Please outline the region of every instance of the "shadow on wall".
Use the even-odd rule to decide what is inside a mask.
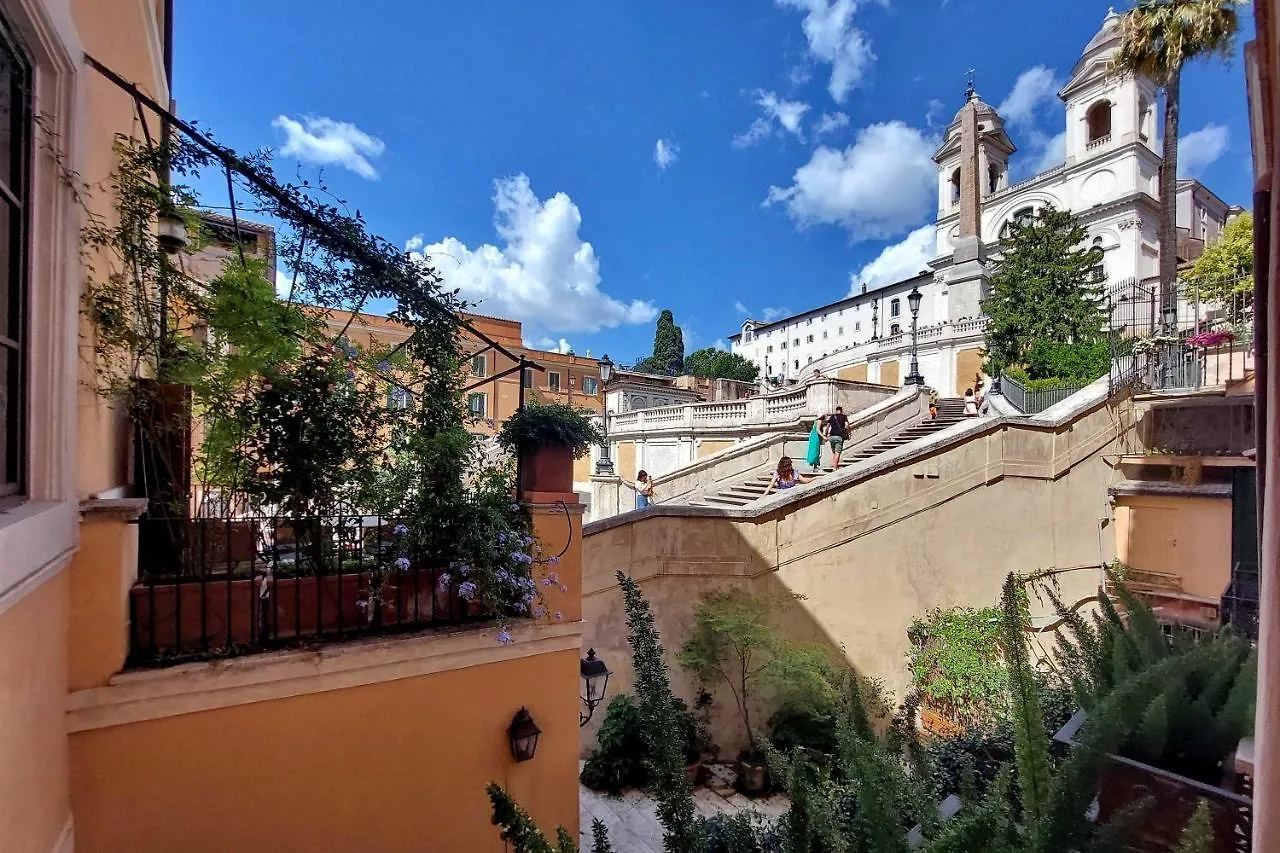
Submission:
[[[878,679],[900,700],[908,685],[906,631],[912,620],[933,608],[992,605],[1008,572],[1057,571],[1062,599],[1073,603],[1092,596],[1115,552],[1107,490],[1122,475],[1103,460],[1137,446],[1133,406],[1127,401],[1099,404],[1058,425],[996,420],[959,440],[910,455],[875,475],[797,497],[795,501],[749,518],[655,513],[603,522],[584,532],[584,647],[593,645],[614,671],[609,695],[631,691],[633,678],[621,597],[612,576],[620,568],[636,579],[650,602],[670,662],[687,636],[695,603],[710,590],[731,586],[804,595],[781,622],[797,640],[824,643],[866,677]],[[730,695],[717,695],[712,727],[722,754],[734,754],[744,743]],[[673,662],[672,688],[691,701],[699,685]],[[583,732],[583,749],[591,748],[602,713]],[[1049,615],[1049,603],[1032,601],[1034,618]]]

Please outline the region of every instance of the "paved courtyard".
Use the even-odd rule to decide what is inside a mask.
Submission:
[[[662,853],[662,828],[656,815],[656,803],[641,791],[630,790],[617,798],[593,791],[583,786],[580,790],[581,847],[585,852],[591,849],[591,827],[594,820],[601,819],[608,828],[613,849],[627,853]],[[739,794],[731,788],[732,772],[728,765],[711,765],[708,783],[695,789],[695,805],[701,815],[710,816],[752,809],[771,820],[775,820],[787,811],[789,804],[785,796],[779,795],[753,799]]]

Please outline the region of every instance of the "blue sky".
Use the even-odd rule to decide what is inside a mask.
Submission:
[[[916,266],[935,204],[931,155],[937,135],[962,103],[966,69],[974,66],[978,92],[1012,119],[1015,180],[1052,163],[1063,110],[1053,95],[1107,11],[1107,2],[1015,3],[1001,0],[452,0],[185,0],[177,5],[175,88],[181,114],[211,127],[219,140],[243,152],[273,145],[282,176],[317,171],[387,239],[430,256],[447,280],[489,313],[523,320],[526,340],[628,361],[648,354],[656,311],[671,308],[690,351],[735,333],[743,317],[811,307],[846,296],[852,280],[890,280]],[[1250,203],[1249,138],[1241,61],[1226,66],[1196,65],[1183,77],[1184,164],[1230,203]]]

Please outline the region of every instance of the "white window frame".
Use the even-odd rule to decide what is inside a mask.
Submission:
[[[554,392],[559,392],[561,389],[561,374],[557,371],[548,371],[546,375],[547,377],[547,389]]]
[[[483,354],[476,354],[471,357],[470,364],[470,370],[473,377],[478,378],[485,378],[487,375],[487,357]]]
[[[582,380],[582,392],[584,395],[593,396],[597,395],[599,390],[599,382],[597,378],[592,376],[584,376]]]
[[[468,412],[471,417],[478,418],[487,418],[488,414],[488,408],[487,393],[476,391],[469,393],[467,401]],[[481,400],[481,411],[477,412],[472,402],[478,398]]]

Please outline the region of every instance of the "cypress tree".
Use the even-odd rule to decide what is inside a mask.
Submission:
[[[682,329],[674,323],[673,313],[667,308],[661,312],[656,325],[653,352],[651,356],[636,364],[636,370],[657,374],[674,376],[683,374],[685,352]]]
[[[1032,219],[1011,223],[1001,248],[1003,255],[982,308],[990,319],[987,335],[987,373],[994,375],[1011,366],[1022,364],[1036,342],[1067,344],[1096,340],[1101,335],[1106,318],[1101,291],[1100,266],[1104,252],[1098,247],[1083,247],[1088,232],[1071,213],[1046,206]]]

